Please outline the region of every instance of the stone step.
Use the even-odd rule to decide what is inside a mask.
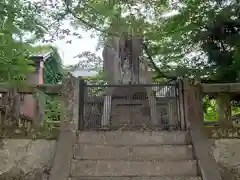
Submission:
[[[202,180],[201,177],[193,176],[192,177],[186,176],[180,176],[176,177],[175,175],[175,177],[167,176],[152,177],[146,176],[148,177],[77,177],[69,179],[70,180]]]
[[[95,160],[188,160],[193,159],[193,155],[192,146],[188,145],[175,145],[141,146],[110,146],[98,145],[80,144],[76,144],[74,148],[74,158],[78,159]]]
[[[197,165],[195,160],[191,160],[169,161],[132,161],[116,160],[118,161],[112,160],[72,160],[71,171],[71,177],[88,176],[197,176]]]
[[[172,144],[189,144],[188,135],[188,133],[184,131],[122,131],[118,130],[120,131],[101,131],[97,132],[93,131],[79,132],[79,137],[78,139],[79,143],[93,144],[98,145],[96,144],[103,145],[151,145]]]

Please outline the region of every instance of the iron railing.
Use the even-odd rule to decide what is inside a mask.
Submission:
[[[182,129],[183,119],[181,115],[180,103],[179,92],[180,94],[178,83],[175,82],[170,84],[139,84],[105,85],[89,85],[83,82],[80,82],[80,89],[79,116],[80,114],[79,123],[79,130],[97,130],[106,129],[110,130],[121,129],[159,129],[164,130],[175,129]]]

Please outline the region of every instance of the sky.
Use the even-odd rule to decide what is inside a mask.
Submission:
[[[63,61],[64,65],[68,65],[77,64],[79,60],[80,59],[74,58],[74,57],[82,52],[87,51],[95,52],[96,47],[97,43],[97,39],[96,38],[94,39],[89,37],[89,33],[83,32],[82,34],[83,38],[82,39],[78,39],[75,37],[73,36],[69,38],[72,40],[72,44],[66,43],[66,40],[59,40],[53,43],[54,46],[58,48]]]
[[[79,60],[78,58],[73,58],[77,55],[85,51],[95,52],[97,53],[97,55],[101,56],[101,52],[96,52],[96,49],[97,44],[98,40],[95,36],[95,38],[90,38],[91,32],[86,32],[81,29],[79,29],[78,32],[79,33],[82,35],[82,39],[78,39],[77,37],[73,36],[68,36],[67,39],[72,41],[72,43],[66,43],[66,39],[62,40],[58,40],[53,43],[54,46],[58,48],[59,51],[63,61],[64,66],[65,65],[71,65],[76,64],[80,61]],[[69,25],[65,25],[70,29],[71,29],[71,26]]]

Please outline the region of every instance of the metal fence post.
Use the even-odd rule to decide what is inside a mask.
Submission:
[[[84,118],[84,111],[85,95],[85,84],[84,79],[80,79],[79,82],[79,115],[78,126],[78,130],[84,130],[85,125]]]
[[[180,117],[179,117],[180,119],[181,129],[184,130],[186,129],[186,124],[185,113],[184,98],[184,83],[182,79],[179,79],[177,83],[178,83],[179,90],[178,88],[179,96],[179,103]]]

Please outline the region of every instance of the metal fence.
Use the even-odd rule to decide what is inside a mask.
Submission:
[[[85,89],[80,92],[81,99],[80,106],[80,119],[79,126],[80,130],[96,130],[135,129],[156,129],[161,130],[182,129],[183,119],[181,114],[179,93],[180,94],[178,83],[169,84],[137,84],[115,85],[89,85],[83,82],[80,87]]]

